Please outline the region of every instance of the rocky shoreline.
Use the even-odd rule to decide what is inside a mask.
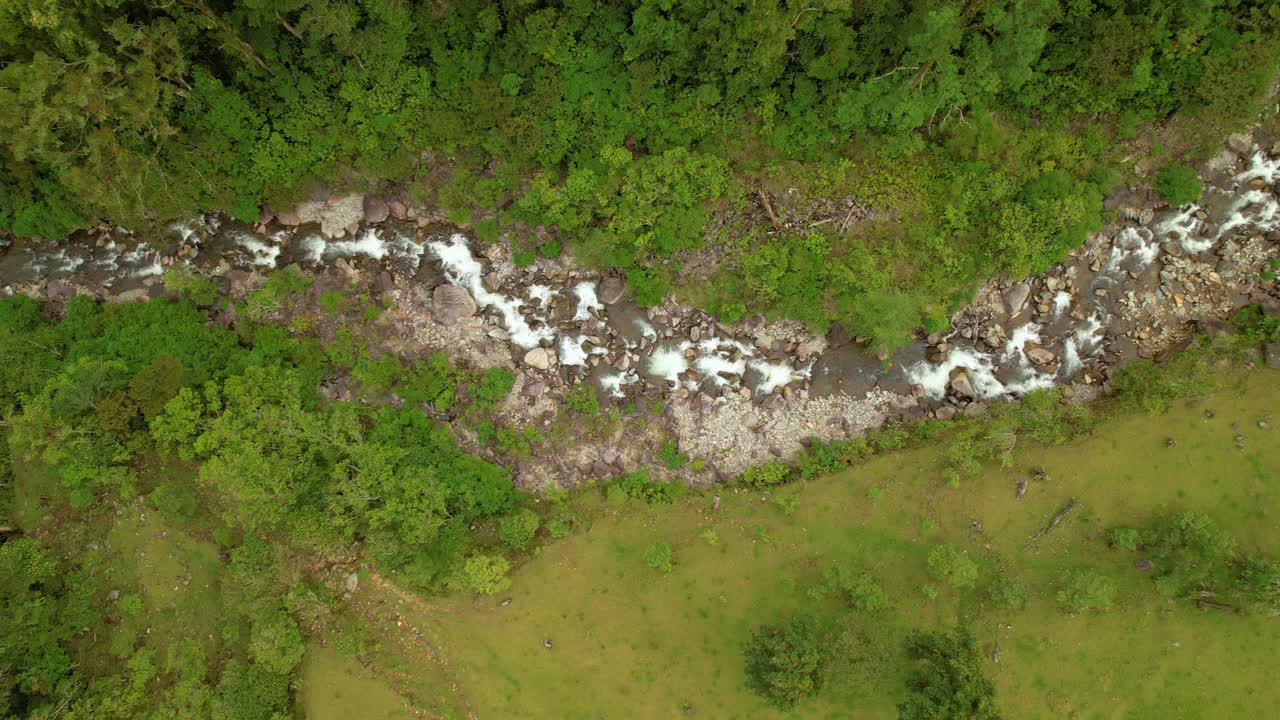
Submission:
[[[683,453],[703,461],[678,473],[687,483],[726,479],[770,458],[791,456],[813,437],[828,440],[858,434],[896,417],[950,417],[983,413],[989,404],[1054,385],[1081,402],[1108,390],[1114,369],[1135,358],[1159,357],[1188,341],[1194,328],[1216,330],[1235,308],[1256,302],[1277,313],[1280,290],[1262,274],[1280,251],[1280,162],[1245,137],[1235,137],[1204,171],[1206,190],[1199,205],[1164,209],[1153,196],[1123,190],[1107,200],[1118,219],[1045,274],[989,284],[953,319],[951,332],[932,334],[884,360],[868,353],[865,342],[837,326],[823,338],[794,323],[753,319],[730,325],[672,301],[647,309],[630,302],[622,278],[593,274],[564,259],[540,259],[530,268],[517,268],[504,244],[486,245],[441,222],[438,214],[396,197],[316,197],[286,213],[266,213],[252,226],[212,215],[172,226],[163,247],[155,250],[120,228],[99,228],[60,244],[19,241],[0,249],[0,291],[28,293],[57,303],[82,292],[117,302],[163,295],[161,275],[173,265],[219,279],[231,297],[241,297],[261,284],[267,271],[293,263],[318,278],[316,290],[358,287],[391,305],[378,335],[383,349],[411,359],[441,350],[466,368],[509,367],[517,384],[498,412],[509,427],[548,428],[554,423],[566,392],[588,382],[606,402],[661,407],[662,423],[620,425],[599,437],[584,433],[549,456],[515,460],[520,485],[534,487],[607,477],[653,463],[656,448],[674,438]],[[1280,364],[1280,348],[1268,348],[1267,364]]]

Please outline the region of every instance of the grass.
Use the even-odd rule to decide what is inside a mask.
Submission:
[[[841,612],[834,600],[810,600],[806,593],[834,561],[873,573],[889,594],[891,606],[875,627],[900,639],[910,627],[951,626],[959,617],[969,620],[988,657],[998,643],[1002,662],[985,661],[1006,718],[1197,718],[1266,716],[1280,698],[1280,688],[1267,681],[1270,651],[1280,643],[1280,626],[1263,617],[1208,613],[1156,596],[1149,577],[1132,568],[1134,555],[1108,549],[1103,539],[1109,527],[1141,524],[1156,514],[1187,508],[1205,511],[1234,533],[1244,548],[1270,551],[1280,539],[1279,441],[1255,422],[1280,401],[1276,372],[1258,372],[1201,403],[1181,403],[1165,416],[1127,416],[1104,423],[1087,441],[1052,450],[1020,448],[1013,469],[988,468],[958,491],[947,490],[939,477],[939,447],[896,453],[796,489],[799,506],[787,515],[763,493],[721,490],[722,506],[713,513],[708,495],[690,495],[671,506],[607,505],[595,495],[580,499],[582,515],[595,518],[585,530],[548,547],[516,572],[508,607],[493,598],[445,600],[423,626],[443,647],[472,706],[482,717],[543,718],[705,717],[710,718],[845,718],[894,718],[903,663],[886,657],[888,680],[865,687],[847,684],[787,713],[771,709],[744,688],[740,649],[754,626],[802,609],[832,620]],[[1119,587],[1115,610],[1101,615],[1066,615],[1053,598],[1067,573],[1086,566],[1114,578]],[[981,569],[978,590],[961,592],[936,581],[937,600],[925,596],[929,549],[946,541],[974,557]],[[982,591],[999,570],[1019,576],[1029,589],[1027,607],[1020,611],[1000,610],[982,601]],[[1073,516],[1027,551],[1026,541],[1073,496],[1079,504]],[[667,575],[645,566],[645,550],[657,539],[672,545],[674,566]],[[1023,500],[1014,500],[1015,480],[1041,465],[1049,479],[1034,482]],[[1247,436],[1245,451],[1233,447],[1236,431]],[[714,545],[702,538],[709,529],[719,538]]]

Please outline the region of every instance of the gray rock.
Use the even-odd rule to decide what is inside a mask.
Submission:
[[[522,389],[521,394],[526,397],[531,399],[540,397],[546,391],[546,385],[542,380],[537,380],[525,384]]]
[[[1012,316],[1017,315],[1023,308],[1027,300],[1030,295],[1031,289],[1028,283],[1024,282],[1020,282],[1004,292],[1004,299],[1009,315]]]
[[[450,326],[465,318],[475,315],[476,311],[476,305],[469,292],[464,289],[451,285],[440,285],[433,291],[433,307],[434,319],[442,325]]]
[[[344,587],[346,591],[351,593],[355,592],[358,587],[359,579],[358,573],[352,572],[347,575],[344,579]]]
[[[536,369],[545,370],[549,368],[553,360],[553,354],[546,349],[538,347],[531,350],[526,353],[523,358],[524,363]]]
[[[1239,156],[1229,148],[1224,148],[1209,162],[1209,167],[1212,171],[1221,172],[1230,168],[1238,161]]]
[[[408,216],[408,209],[404,203],[398,200],[393,200],[388,203],[389,212],[391,216],[399,220],[405,220]]]
[[[956,407],[951,405],[945,405],[937,409],[934,414],[936,419],[945,421],[951,419],[956,415],[957,411]]]
[[[949,385],[952,391],[958,396],[966,398],[976,398],[976,393],[967,369],[961,367],[957,367],[952,370],[949,377]]]
[[[600,285],[599,290],[599,299],[603,304],[610,305],[619,301],[625,292],[626,286],[625,282],[622,278],[611,276],[604,279]]]
[[[1253,147],[1253,141],[1250,135],[1246,133],[1237,133],[1229,136],[1227,140],[1227,144],[1230,149],[1235,152],[1242,155],[1251,152]]]
[[[365,196],[363,203],[363,208],[365,216],[365,221],[371,223],[379,223],[385,221],[390,215],[390,208],[388,204],[380,198],[372,196]]]
[[[1033,364],[1040,365],[1045,365],[1054,362],[1056,356],[1051,351],[1032,343],[1028,343],[1024,350],[1027,357]]]
[[[1264,360],[1266,368],[1280,369],[1280,343],[1267,343],[1264,348]]]

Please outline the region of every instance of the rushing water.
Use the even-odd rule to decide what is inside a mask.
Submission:
[[[943,340],[952,346],[944,358],[925,359],[922,343],[900,351],[887,369],[853,344],[833,346],[808,361],[765,350],[743,337],[689,335],[686,328],[665,326],[629,302],[604,305],[592,280],[556,288],[531,268],[498,289],[485,287],[486,268],[462,234],[426,237],[414,225],[394,222],[363,228],[351,238],[328,240],[313,226],[291,229],[273,226],[266,232],[212,215],[170,226],[171,244],[156,250],[120,228],[96,239],[83,235],[59,244],[20,240],[0,257],[0,280],[7,290],[54,280],[66,281],[106,295],[142,287],[151,293],[166,264],[186,265],[211,276],[234,269],[265,270],[295,263],[316,269],[343,260],[370,262],[396,270],[401,277],[423,278],[425,273],[467,290],[480,310],[501,324],[516,356],[540,346],[556,353],[559,367],[593,381],[606,397],[622,398],[644,382],[664,389],[717,394],[743,392],[762,398],[786,387],[807,386],[815,394],[866,392],[876,385],[905,392],[907,385],[922,385],[926,398],[942,400],[954,375],[963,368],[979,399],[1001,398],[1065,382],[1103,357],[1116,310],[1112,298],[1156,271],[1163,243],[1175,243],[1187,254],[1209,253],[1222,240],[1240,232],[1259,233],[1280,228],[1280,203],[1262,186],[1274,186],[1280,176],[1280,161],[1258,152],[1243,171],[1206,188],[1200,202],[1160,213],[1148,226],[1130,225],[1119,230],[1098,272],[1077,266],[1074,281],[1080,296],[1059,288],[1048,300],[1049,311],[1039,315],[1025,310],[1007,323],[1007,339],[994,350],[954,331]],[[1054,352],[1055,362],[1035,366],[1026,356],[1033,345]],[[552,311],[568,301],[573,313]]]

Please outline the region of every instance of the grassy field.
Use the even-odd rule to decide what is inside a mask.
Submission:
[[[1196,510],[1208,513],[1249,549],[1273,553],[1280,544],[1280,431],[1258,429],[1257,420],[1280,407],[1280,373],[1260,370],[1207,400],[1181,404],[1166,416],[1129,416],[1106,422],[1087,441],[1055,449],[1022,448],[1012,469],[986,468],[981,477],[951,491],[939,478],[937,448],[895,453],[830,477],[775,493],[796,496],[799,508],[788,515],[772,497],[723,489],[720,509],[712,511],[710,495],[689,496],[673,506],[609,505],[594,492],[580,498],[589,526],[569,539],[547,546],[516,571],[511,592],[498,598],[455,598],[401,607],[403,620],[432,641],[473,711],[481,718],[892,718],[903,687],[899,643],[911,627],[952,627],[960,617],[968,621],[982,645],[1007,718],[1187,718],[1268,717],[1280,700],[1280,688],[1268,679],[1275,647],[1280,647],[1280,619],[1206,611],[1156,595],[1150,577],[1133,568],[1134,555],[1108,548],[1102,537],[1111,526],[1140,524],[1167,511]],[[806,593],[834,561],[872,572],[890,595],[891,607],[868,630],[885,652],[879,679],[832,678],[827,692],[789,712],[774,711],[745,689],[740,649],[753,627],[801,608],[832,619],[842,612],[834,600],[812,600]],[[1121,589],[1114,611],[1073,617],[1058,610],[1053,596],[1066,572],[1092,566],[1115,579]],[[940,541],[963,547],[982,567],[978,591],[946,589],[926,574],[926,555]],[[1001,611],[984,602],[981,589],[997,570],[1018,575],[1029,588],[1026,610]],[[367,684],[322,656],[308,664],[307,685],[349,684],[344,696]],[[644,549],[657,538],[671,543],[676,566],[667,575],[644,562]],[[1026,551],[1027,540],[1072,497],[1080,503],[1069,520]],[[308,716],[331,717],[332,693],[306,692]],[[1015,481],[1042,466],[1048,479],[1033,482],[1025,498],[1014,500]],[[1236,433],[1246,435],[1244,451],[1232,443]],[[934,600],[924,590],[929,584],[941,586]]]

